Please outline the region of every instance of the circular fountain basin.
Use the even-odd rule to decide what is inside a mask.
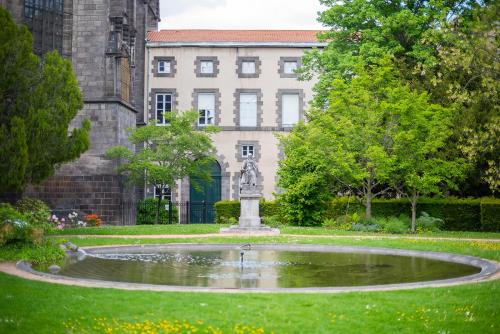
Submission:
[[[493,275],[499,270],[496,263],[478,258],[445,253],[376,248],[336,246],[275,244],[271,245],[254,245],[243,247],[239,245],[178,245],[103,247],[86,249],[84,254],[80,252],[69,255],[65,264],[57,274],[42,273],[42,275],[92,282],[108,282],[114,287],[167,287],[167,290],[195,290],[290,291],[361,290],[388,289],[444,285],[483,279]]]

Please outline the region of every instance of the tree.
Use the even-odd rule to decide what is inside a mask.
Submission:
[[[444,184],[451,188],[456,188],[455,181],[463,178],[467,165],[465,159],[457,157],[453,158],[448,157],[444,158],[439,152],[446,147],[448,137],[452,134],[452,122],[454,109],[430,103],[428,94],[414,92],[410,90],[408,85],[403,85],[395,91],[401,102],[397,112],[397,121],[394,125],[393,134],[394,143],[393,147],[398,174],[393,180],[395,185],[409,200],[411,204],[411,231],[415,233],[417,203],[419,196],[433,193],[439,195]]]
[[[371,218],[371,204],[373,199],[389,189],[383,185],[388,183],[394,171],[394,157],[392,153],[392,128],[395,121],[395,112],[400,104],[408,101],[400,101],[398,95],[393,93],[401,85],[392,68],[390,59],[385,58],[378,66],[371,66],[367,71],[362,64],[356,67],[356,74],[350,82],[339,77],[333,81],[329,98],[329,108],[325,111],[315,109],[308,113],[309,124],[298,127],[292,131],[290,138],[282,138],[282,144],[285,149],[285,158],[280,165],[279,176],[280,185],[287,190],[282,196],[285,203],[289,203],[293,200],[297,201],[303,188],[311,189],[311,184],[318,184],[317,188],[324,184],[330,184],[329,192],[352,190],[359,196],[366,208],[365,215],[367,219]],[[308,188],[302,185],[309,179],[315,182],[307,182]],[[311,170],[304,173],[304,168]]]
[[[204,168],[214,161],[214,153],[215,149],[209,136],[218,130],[212,126],[204,127],[202,131],[196,131],[193,126],[199,115],[195,112],[186,112],[181,114],[169,113],[164,114],[168,121],[167,126],[157,126],[154,121],[148,125],[131,130],[129,137],[130,142],[138,147],[144,146],[135,151],[123,146],[115,146],[108,150],[108,157],[115,159],[122,159],[121,163],[118,168],[118,172],[127,176],[129,182],[141,185],[145,183],[158,189],[173,188],[176,181],[187,176],[203,179],[210,179],[210,169]],[[158,222],[161,199],[160,195],[157,203],[156,224]]]
[[[498,138],[500,127],[500,67],[498,52],[499,41],[498,26],[498,15],[500,4],[497,2],[474,10],[470,18],[458,17],[443,29],[443,47],[439,49],[438,56],[439,66],[437,72],[428,71],[428,76],[432,86],[432,94],[440,96],[444,104],[455,104],[459,107],[454,122],[454,131],[451,140],[459,144],[458,147],[475,165],[467,183],[477,189],[482,181],[489,185],[489,189],[493,193],[500,189],[500,145]]]
[[[301,71],[303,78],[310,78],[314,74],[319,74],[319,81],[315,87],[315,107],[326,108],[330,86],[334,78],[339,76],[345,79],[352,77],[354,68],[361,61],[368,65],[375,63],[386,54],[393,55],[397,69],[405,80],[411,84],[412,88],[417,88],[423,85],[422,81],[426,81],[424,65],[427,71],[433,70],[437,63],[437,56],[440,46],[440,26],[458,16],[469,17],[472,10],[487,1],[467,0],[421,1],[408,0],[398,1],[376,0],[369,1],[359,0],[319,0],[329,8],[319,14],[318,21],[331,30],[320,34],[320,39],[329,43],[323,50],[316,50],[306,53]]]
[[[55,51],[47,53],[41,61],[32,51],[32,37],[26,27],[15,25],[6,9],[0,8],[0,23],[2,27],[0,34],[0,193],[21,191],[29,184],[39,183],[54,173],[55,169],[59,164],[75,159],[89,147],[90,122],[83,121],[83,127],[68,131],[71,122],[83,105],[81,94],[69,61],[62,59]]]

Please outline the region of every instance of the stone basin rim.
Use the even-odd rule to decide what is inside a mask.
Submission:
[[[347,253],[356,253],[403,256],[414,256],[431,259],[470,265],[481,269],[480,273],[453,278],[439,280],[377,285],[338,287],[273,288],[230,288],[187,286],[162,285],[108,281],[78,278],[41,272],[32,268],[30,264],[24,261],[17,262],[16,269],[53,283],[91,287],[113,288],[117,289],[130,290],[167,291],[231,293],[323,293],[329,293],[364,291],[386,291],[421,288],[451,286],[497,279],[500,279],[500,263],[498,262],[477,257],[452,253],[375,247],[326,245],[300,244],[251,244],[251,250],[260,250],[305,251]],[[119,251],[125,253],[139,250],[149,252],[184,250],[231,250],[240,249],[241,244],[190,244],[149,245],[120,245],[81,247],[87,254],[110,254]]]

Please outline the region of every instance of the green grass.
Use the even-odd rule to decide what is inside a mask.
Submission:
[[[146,225],[124,226],[106,226],[100,227],[78,228],[51,231],[52,235],[78,235],[82,234],[91,235],[144,235],[167,234],[199,234],[218,233],[221,227],[226,227],[229,225],[211,224],[194,224],[190,225],[180,224],[172,225]],[[350,231],[342,231],[319,227],[308,227],[280,226],[281,234],[314,235],[385,235],[378,233],[366,233]],[[411,233],[403,236],[420,237],[418,236],[435,237],[488,238],[496,238],[500,239],[500,233],[488,232],[469,232],[447,231],[440,231],[442,232],[427,233],[415,235]]]
[[[250,325],[264,329],[266,333],[272,332],[279,333],[397,333],[497,333],[500,325],[500,281],[455,287],[385,292],[332,294],[223,294],[123,291],[111,289],[79,288],[29,281],[0,274],[0,332],[5,333],[42,333],[67,333],[64,323],[78,326],[74,333],[95,332],[92,328],[99,322],[96,318],[105,318],[104,322],[111,324],[113,320],[127,322],[170,320],[186,320],[192,323],[200,321],[218,328],[225,333],[234,333],[235,325]]]
[[[171,225],[143,225],[121,226],[107,226],[97,227],[75,228],[60,230],[54,230],[50,232],[50,234],[57,235],[76,235],[80,234],[97,235],[143,235],[166,234],[197,234],[218,233],[221,227],[225,227],[228,225],[206,224],[194,224],[190,225],[184,224],[173,224]]]
[[[165,320],[186,320],[194,325],[201,321],[200,329],[210,325],[219,329],[224,333],[244,333],[234,329],[238,325],[251,325],[255,328],[262,328],[268,333],[498,333],[500,324],[500,281],[450,287],[381,292],[330,294],[235,294],[128,291],[109,289],[71,287],[31,281],[0,274],[0,333],[33,333],[36,328],[36,333],[99,333],[108,326],[115,327],[114,322],[129,323]],[[406,240],[402,239],[361,239],[354,236],[345,238],[285,237],[220,237],[202,238],[194,236],[187,239],[152,239],[73,237],[66,238],[81,246],[121,244],[200,243],[304,243],[369,246],[452,252],[477,256],[500,261],[500,243],[491,241]],[[68,326],[75,326],[75,331],[68,331]]]

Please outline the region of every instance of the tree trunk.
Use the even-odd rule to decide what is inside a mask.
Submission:
[[[411,200],[411,232],[414,233],[416,232],[416,216],[417,202],[417,198],[418,196],[416,191],[414,190],[412,194]]]
[[[156,212],[155,225],[159,223],[160,208],[161,204],[161,193],[160,196],[158,198]]]
[[[368,183],[367,181],[367,186],[365,210],[365,218],[367,219],[371,219],[372,215],[372,209],[371,211],[372,203],[372,188],[371,181],[369,181]]]

